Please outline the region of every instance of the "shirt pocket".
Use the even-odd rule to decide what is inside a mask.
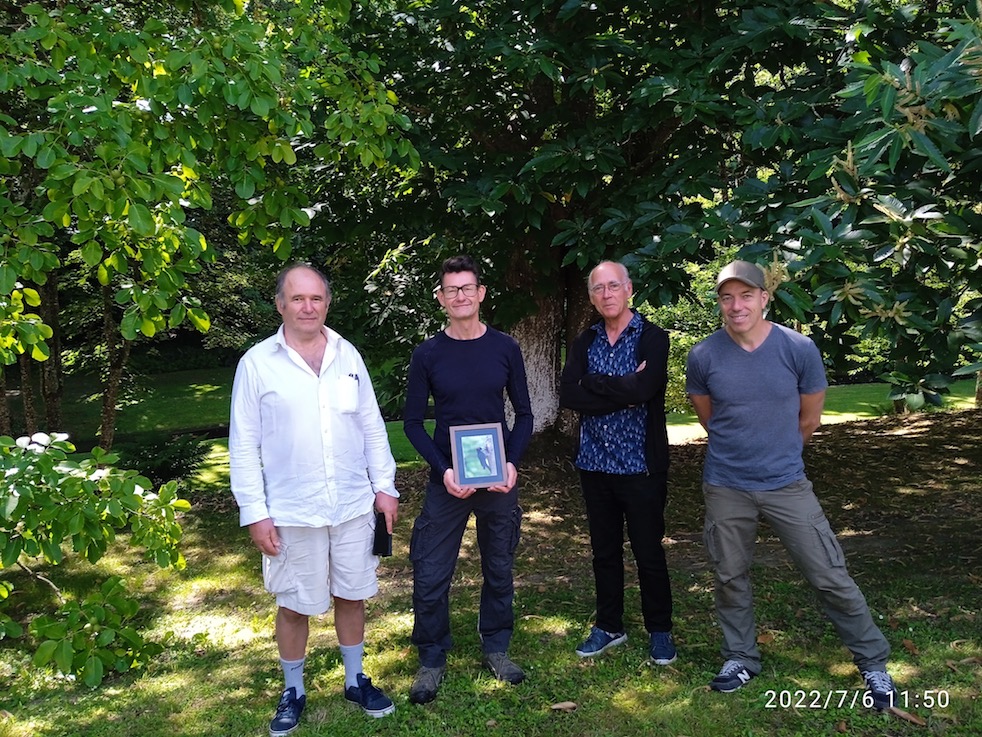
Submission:
[[[336,383],[335,390],[334,404],[340,413],[349,414],[356,413],[359,408],[359,395],[360,383],[358,375],[354,374],[343,375],[339,377]]]

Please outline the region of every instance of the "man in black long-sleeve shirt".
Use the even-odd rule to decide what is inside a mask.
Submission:
[[[516,340],[480,322],[479,309],[486,293],[477,263],[467,255],[447,259],[441,267],[437,298],[449,317],[448,327],[416,348],[410,364],[404,420],[404,432],[431,469],[422,510],[414,525],[409,555],[414,567],[413,603],[415,618],[412,640],[419,650],[420,667],[409,694],[413,704],[433,701],[445,672],[447,653],[452,645],[449,612],[449,591],[462,537],[471,512],[475,513],[484,580],[481,597],[479,623],[485,666],[500,680],[515,684],[524,680],[524,671],[506,656],[514,626],[512,571],[522,512],[518,504],[517,467],[532,435],[533,421],[523,359]],[[504,482],[487,488],[464,487],[455,482],[451,459],[450,427],[486,423],[502,423],[506,461]],[[433,397],[436,423],[432,438],[423,427],[429,397]],[[515,411],[514,427],[509,431],[506,423],[503,394],[506,390]]]

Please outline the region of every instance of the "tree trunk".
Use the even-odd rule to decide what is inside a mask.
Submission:
[[[106,451],[111,450],[114,440],[116,409],[123,373],[128,356],[131,342],[122,337],[113,315],[114,304],[110,287],[102,286],[104,339],[107,347],[108,367],[102,399],[101,424],[99,434],[99,445]]]
[[[563,320],[561,299],[553,295],[541,295],[536,297],[537,312],[519,321],[509,332],[518,341],[523,353],[534,420],[534,432],[538,433],[554,424],[558,414],[558,399],[560,360],[560,333]]]
[[[976,373],[975,403],[976,408],[982,407],[982,371]]]
[[[4,366],[0,366],[0,435],[12,436],[12,425],[7,390],[6,371]]]
[[[60,331],[57,271],[52,271],[45,284],[40,287],[41,301],[40,317],[54,331],[48,342],[50,353],[49,358],[41,364],[41,390],[44,402],[46,417],[46,429],[50,432],[63,430],[62,412],[63,382]]]
[[[32,360],[26,352],[19,355],[20,378],[24,428],[26,436],[30,436],[38,432],[37,415],[34,400],[33,378],[31,368]]]
[[[586,274],[574,266],[564,268],[563,275],[566,292],[566,306],[563,330],[564,345],[567,351],[576,336],[598,318],[597,314],[589,300],[586,282]],[[557,424],[558,429],[564,434],[570,437],[579,436],[579,418],[577,413],[564,409],[560,413]]]
[[[518,342],[522,350],[526,370],[534,423],[533,432],[537,433],[555,424],[558,412],[558,401],[561,337],[564,298],[561,289],[544,288],[542,275],[532,268],[519,250],[513,258],[506,276],[506,283],[511,294],[523,293],[533,299],[535,304],[534,311],[514,325],[509,332]]]

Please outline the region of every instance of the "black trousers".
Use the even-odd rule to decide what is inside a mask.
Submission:
[[[596,590],[597,626],[610,632],[624,632],[624,523],[638,570],[643,619],[648,632],[667,632],[672,630],[672,601],[669,575],[662,541],[665,530],[664,512],[667,496],[667,473],[627,475],[610,474],[580,470],[580,478],[588,517]]]
[[[450,496],[443,485],[430,482],[427,488],[422,510],[414,525],[410,547],[414,578],[413,603],[415,618],[411,642],[418,647],[420,664],[429,668],[446,665],[447,653],[452,647],[449,594],[462,539],[470,514],[474,513],[483,575],[478,626],[484,653],[507,652],[514,629],[513,600],[514,596],[513,567],[515,551],[519,541],[522,511],[518,504],[518,484],[507,494],[480,489],[465,500]]]

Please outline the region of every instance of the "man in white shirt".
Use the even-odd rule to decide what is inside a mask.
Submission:
[[[262,553],[264,585],[277,598],[276,639],[286,684],[268,731],[271,737],[282,737],[296,730],[306,701],[303,673],[310,616],[326,613],[334,601],[335,625],[345,669],[345,696],[373,718],[393,713],[394,704],[363,672],[365,600],[378,592],[376,573],[378,558],[372,553],[376,510],[383,514],[389,534],[398,516],[398,494],[394,485],[395,465],[371,381],[361,356],[351,344],[324,324],[332,293],[326,277],[311,266],[296,263],[279,273],[275,304],[284,321],[278,332],[250,349],[239,362],[233,384],[229,446],[232,490],[240,510],[240,521]]]

